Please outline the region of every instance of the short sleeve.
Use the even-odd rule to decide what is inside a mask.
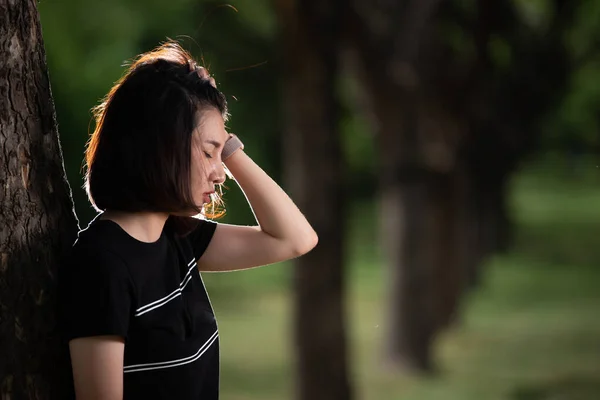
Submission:
[[[188,236],[191,245],[193,250],[194,256],[198,260],[203,255],[207,248],[213,236],[217,226],[217,223],[215,222],[203,219],[199,219],[199,222],[195,228],[191,232]]]
[[[105,335],[115,335],[127,338],[134,293],[133,286],[127,267],[120,258],[109,252],[105,252],[98,249],[87,249],[76,245],[72,250],[71,257],[59,277],[60,304],[63,333],[67,341],[75,338]]]

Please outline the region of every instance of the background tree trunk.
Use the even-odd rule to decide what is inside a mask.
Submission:
[[[554,107],[564,90],[570,66],[562,38],[572,19],[577,2],[553,0],[555,14],[543,31],[535,31],[521,19],[513,2],[479,0],[468,6],[458,1],[425,0],[369,1],[354,0],[345,25],[358,59],[359,82],[363,85],[379,142],[380,194],[382,198],[383,245],[389,272],[389,304],[386,359],[403,370],[426,371],[433,368],[429,347],[436,333],[453,321],[465,288],[475,286],[480,278],[481,266],[488,255],[507,250],[511,240],[511,222],[508,208],[507,185],[525,155],[534,148],[539,132],[538,119]],[[473,38],[475,51],[470,56],[460,52],[446,36],[449,24],[459,26],[465,36]],[[509,66],[503,65],[490,54],[493,37],[503,38],[514,56]]]
[[[294,282],[295,288],[294,334],[298,376],[296,398],[300,400],[347,400],[352,398],[348,374],[344,303],[344,267],[345,205],[341,141],[338,125],[340,107],[336,98],[336,75],[338,60],[337,35],[339,20],[336,1],[311,0],[294,2],[281,0],[276,3],[282,27],[282,46],[284,57],[284,78],[283,93],[285,116],[284,153],[286,168],[286,182],[292,196],[314,227],[321,240],[316,248],[296,261]]]
[[[77,224],[70,195],[70,189],[65,177],[45,59],[45,55],[36,3],[32,0],[14,1],[0,0],[0,160],[2,167],[0,171],[0,398],[5,399],[66,399],[70,388],[70,371],[65,353],[61,351],[56,325],[56,279],[57,267],[76,238]]]
[[[388,325],[384,358],[390,367],[413,372],[431,371],[433,367],[431,356],[431,345],[438,326],[445,324],[455,305],[456,293],[448,293],[458,285],[443,279],[454,274],[453,247],[450,243],[453,225],[445,226],[451,220],[452,204],[446,204],[448,195],[454,192],[442,183],[450,174],[454,160],[454,143],[445,141],[445,137],[454,134],[451,124],[446,124],[448,114],[438,102],[422,68],[423,43],[428,39],[430,21],[437,8],[439,0],[405,0],[391,3],[384,1],[356,1],[347,26],[360,64],[358,80],[363,83],[370,110],[376,121],[374,128],[378,135],[379,176],[380,181],[382,241],[388,273]]]

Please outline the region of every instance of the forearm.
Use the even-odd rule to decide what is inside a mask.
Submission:
[[[271,178],[242,150],[238,150],[226,160],[225,164],[244,193],[256,217],[262,231],[292,246],[302,253],[305,249],[314,247],[317,240],[317,235],[300,210],[278,184]]]

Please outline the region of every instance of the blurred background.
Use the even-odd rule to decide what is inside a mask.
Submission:
[[[573,0],[236,0],[229,2],[194,0],[41,0],[39,7],[64,159],[82,229],[95,215],[81,188],[84,145],[93,127],[90,112],[124,71],[124,63],[168,38],[177,39],[207,67],[228,99],[232,116],[228,129],[243,138],[248,153],[292,195],[321,237],[317,248],[297,261],[242,272],[203,275],[221,328],[223,400],[340,399],[486,399],[535,400],[600,399],[600,171],[600,1]],[[253,224],[253,218],[235,182],[227,182],[225,223]]]

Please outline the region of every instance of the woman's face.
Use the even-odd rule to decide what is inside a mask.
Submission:
[[[226,177],[224,168],[221,158],[221,153],[224,145],[229,136],[225,129],[224,122],[220,112],[213,108],[202,111],[199,124],[193,133],[191,144],[192,149],[191,160],[191,187],[194,203],[198,205],[203,205],[211,202],[211,196],[215,191],[215,185],[223,183]]]

